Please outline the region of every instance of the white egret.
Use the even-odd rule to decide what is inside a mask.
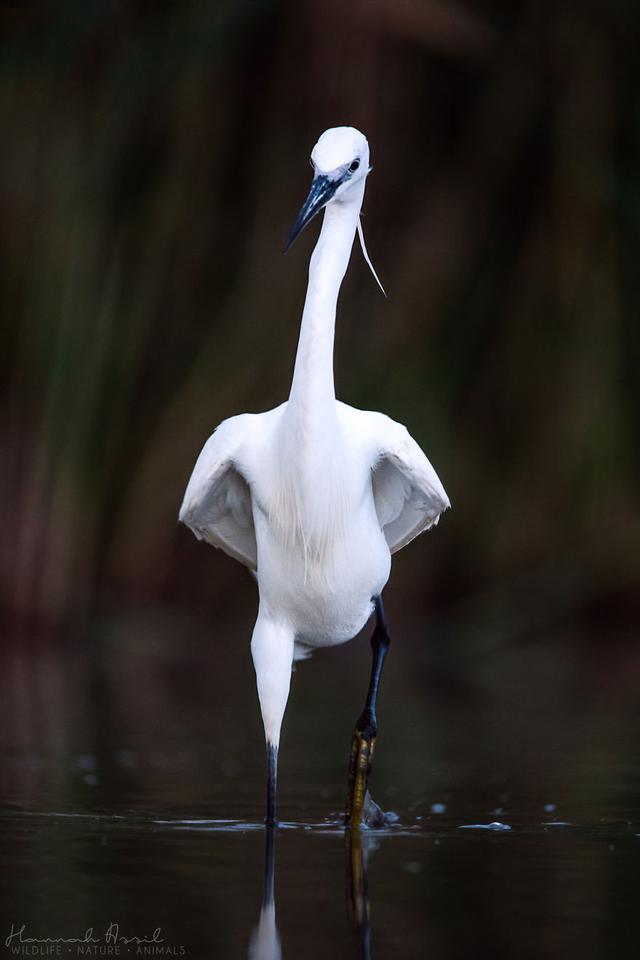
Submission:
[[[287,242],[287,249],[309,221],[324,207],[323,225],[310,261],[308,284],[289,400],[264,413],[238,415],[222,422],[205,444],[188,483],[179,517],[201,539],[220,548],[255,572],[259,594],[259,608],[251,645],[267,748],[267,824],[275,823],[278,746],[294,660],[307,656],[314,648],[342,643],[356,636],[375,610],[377,620],[372,638],[373,662],[366,704],[353,732],[346,816],[351,825],[360,824],[376,734],[376,703],[381,671],[389,640],[381,596],[390,572],[391,555],[438,521],[440,514],[451,504],[430,462],[405,427],[381,413],[358,410],[335,399],[333,355],[337,299],[357,229],[367,261],[359,219],[369,167],[369,145],[364,135],[350,126],[325,130],[312,151],[313,183]]]

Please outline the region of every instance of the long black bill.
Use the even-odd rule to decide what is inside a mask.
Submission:
[[[340,184],[340,180],[333,180],[325,175],[317,175],[313,181],[308,195],[299,213],[287,240],[284,251],[286,253],[297,237],[311,220],[330,200]]]

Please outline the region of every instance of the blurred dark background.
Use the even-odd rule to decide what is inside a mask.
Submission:
[[[261,743],[248,646],[256,604],[255,587],[240,564],[197,542],[176,520],[184,486],[201,445],[217,423],[234,412],[265,410],[287,397],[316,223],[284,259],[282,245],[310,182],[307,155],[324,127],[351,123],[367,133],[373,155],[364,218],[370,253],[389,294],[383,299],[356,249],[339,304],[335,371],[340,399],[402,420],[429,454],[454,504],[437,529],[397,556],[387,596],[396,641],[389,669],[389,701],[415,700],[410,727],[431,726],[438,709],[485,719],[487,730],[520,722],[534,741],[551,709],[581,709],[595,724],[591,695],[619,705],[623,730],[636,707],[640,672],[635,644],[639,576],[638,449],[638,296],[640,89],[637,82],[638,13],[632,3],[416,0],[69,4],[1,9],[0,105],[1,361],[1,570],[7,750],[59,757],[80,752],[117,767],[112,749],[134,743],[214,744],[235,728],[241,749]],[[326,704],[339,663],[346,688],[331,757],[359,707],[368,669],[365,641],[301,669],[308,696]],[[313,722],[306,704],[293,702],[289,737]]]

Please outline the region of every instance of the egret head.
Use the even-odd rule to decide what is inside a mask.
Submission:
[[[337,127],[326,130],[318,140],[311,153],[311,162],[314,172],[314,176],[310,191],[291,231],[285,248],[285,252],[304,228],[317,213],[333,200],[345,202],[352,198],[361,197],[362,183],[369,172],[369,147],[366,137],[354,127]]]

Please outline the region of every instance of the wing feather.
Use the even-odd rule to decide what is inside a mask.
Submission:
[[[189,527],[198,539],[202,539],[217,547],[255,571],[257,563],[257,552],[250,490],[239,464],[241,450],[251,426],[252,414],[243,414],[222,422],[205,444],[197,460],[187,486],[179,515],[179,520]]]
[[[439,478],[425,454],[404,426],[381,414],[377,414],[376,445],[377,453],[372,480],[376,511],[391,552],[395,553],[422,532],[437,524],[441,513],[450,507],[449,499]]]

